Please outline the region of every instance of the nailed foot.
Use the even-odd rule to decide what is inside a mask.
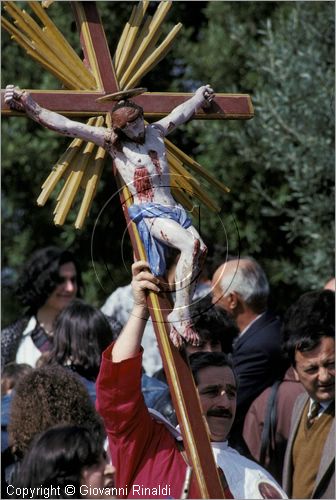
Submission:
[[[179,315],[176,315],[176,312],[173,310],[168,316],[168,320],[171,324],[170,337],[174,345],[178,348],[182,347],[183,343],[183,339],[188,343],[192,345],[199,345],[200,340],[198,334],[194,329],[190,318],[181,319]]]
[[[179,350],[183,345],[183,339],[174,326],[172,326],[170,330],[170,338],[175,347],[177,347]]]

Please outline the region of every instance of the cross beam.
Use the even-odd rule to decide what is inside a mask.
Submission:
[[[110,91],[98,92],[91,92],[67,90],[60,91],[29,90],[33,97],[39,105],[53,111],[69,116],[75,115],[84,117],[104,114],[110,112],[115,102],[111,101],[97,102],[97,99],[106,95]],[[202,110],[198,111],[194,118],[199,119],[207,119],[211,120],[240,119],[246,120],[253,117],[253,109],[250,96],[242,94],[216,94],[216,97],[209,110]],[[143,108],[146,119],[159,119],[165,116],[178,105],[189,99],[191,95],[187,93],[171,93],[147,92],[132,99]],[[13,115],[18,113],[10,109],[3,99],[4,91],[1,91],[1,108],[4,115]],[[49,100],[52,93],[52,102]]]

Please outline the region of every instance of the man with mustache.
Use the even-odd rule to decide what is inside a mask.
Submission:
[[[333,320],[329,321],[326,314],[323,319],[321,313],[319,322],[314,321],[317,311],[312,311],[310,324],[305,324],[292,330],[286,341],[286,350],[297,378],[307,391],[297,398],[292,414],[291,427],[286,451],[283,474],[283,486],[290,498],[335,498],[335,359],[335,332]],[[292,321],[297,320],[296,315],[305,313],[300,303],[295,307]],[[310,292],[318,295],[320,292]]]
[[[109,439],[109,444],[113,463],[116,468],[116,487],[127,488],[123,497],[130,498],[181,498],[185,485],[187,466],[184,456],[180,433],[160,416],[151,414],[145,405],[140,387],[142,350],[141,342],[148,315],[146,300],[147,289],[159,293],[159,279],[150,274],[147,262],[139,261],[132,265],[134,304],[132,314],[117,340],[103,353],[101,369],[97,381],[97,408],[104,420]],[[216,462],[224,472],[226,478],[225,487],[226,498],[252,499],[257,498],[286,498],[285,494],[269,474],[257,464],[247,459],[228,446],[226,439],[235,417],[237,384],[230,362],[224,353],[216,352],[209,353],[194,353],[190,358],[190,364],[197,387]],[[188,494],[188,498],[197,498],[195,480],[192,473]],[[139,485],[152,490],[149,494],[133,489]]]

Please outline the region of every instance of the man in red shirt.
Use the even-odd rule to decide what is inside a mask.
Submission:
[[[132,314],[116,342],[104,352],[100,372],[97,381],[97,408],[103,417],[108,435],[113,464],[116,468],[116,487],[113,493],[120,498],[181,498],[185,489],[187,474],[187,466],[182,453],[179,432],[168,423],[156,420],[150,413],[145,405],[141,390],[141,365],[142,357],[141,342],[148,315],[145,290],[159,291],[159,280],[148,271],[148,264],[142,260],[132,265],[134,304]],[[230,491],[226,493],[227,498],[287,498],[269,474],[256,464],[242,456],[228,446],[226,440],[234,419],[236,408],[236,383],[235,376],[225,353],[198,353],[193,355],[195,362],[191,361],[191,366],[200,397],[203,413],[206,419],[216,463],[224,469]],[[190,488],[185,498],[197,498],[196,487],[192,476]]]

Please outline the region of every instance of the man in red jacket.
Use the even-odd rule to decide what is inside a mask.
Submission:
[[[109,439],[112,461],[116,468],[116,489],[113,493],[120,498],[181,498],[186,484],[187,465],[181,452],[180,433],[173,427],[163,422],[155,420],[145,405],[140,386],[142,353],[141,341],[148,314],[145,290],[159,292],[159,280],[150,273],[146,262],[141,261],[134,264],[132,268],[133,274],[132,286],[134,295],[134,308],[129,320],[115,343],[104,352],[99,376],[97,380],[97,408],[104,420]],[[226,440],[234,419],[236,408],[236,380],[229,361],[224,353],[196,353],[191,356],[191,366],[199,394],[202,408],[207,424],[214,454],[217,464],[224,469],[229,488],[226,492],[226,498],[287,498],[270,475],[258,465],[242,456],[228,446]],[[189,498],[197,498],[195,485],[192,478],[188,494]]]

